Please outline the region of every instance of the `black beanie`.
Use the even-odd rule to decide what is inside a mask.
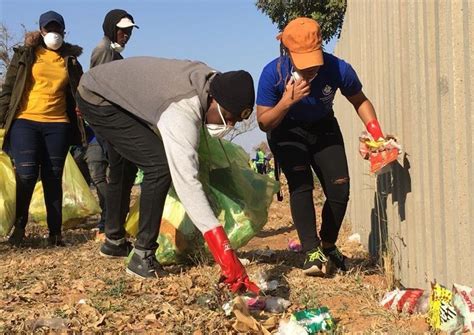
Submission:
[[[231,71],[216,75],[212,80],[210,84],[210,94],[222,107],[237,117],[248,118],[253,109],[255,98],[253,79],[249,73],[243,70]]]
[[[104,35],[109,38],[112,42],[116,42],[116,35],[117,29],[116,25],[122,18],[127,17],[133,22],[135,22],[133,18],[129,13],[124,10],[120,9],[113,9],[108,12],[105,17],[104,20],[102,27],[104,32]]]

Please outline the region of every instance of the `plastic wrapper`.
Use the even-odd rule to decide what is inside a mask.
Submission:
[[[97,214],[101,211],[97,201],[90,189],[72,156],[68,153],[65,163],[62,180],[63,196],[62,213],[63,229],[73,228],[76,224],[89,216]],[[29,210],[30,219],[41,224],[46,225],[46,210],[43,189],[41,181],[38,181],[35,187]]]
[[[6,236],[10,231],[14,223],[16,208],[16,188],[15,175],[10,158],[6,153],[0,150],[0,236]],[[2,146],[4,133],[4,129],[0,129],[0,149]]]
[[[463,319],[463,331],[468,332],[474,332],[474,290],[469,287],[457,284],[453,284],[453,291],[454,292],[453,299],[453,304],[455,308],[458,313]]]
[[[458,331],[462,326],[462,322],[455,309],[452,303],[453,296],[452,292],[439,284],[434,284],[432,287],[432,291],[429,304],[428,319],[429,324],[432,329],[450,332]]]
[[[386,170],[384,168],[397,159],[402,150],[401,146],[397,143],[397,139],[393,136],[389,135],[383,140],[375,140],[365,131],[360,135],[359,140],[367,146],[369,152],[370,172],[377,174],[382,173]]]
[[[211,138],[202,131],[200,147],[198,151],[200,166],[198,177],[209,200],[211,206],[216,216],[223,226],[234,249],[242,247],[261,230],[267,221],[268,209],[279,186],[277,182],[266,176],[254,172],[248,165],[249,158],[247,153],[239,146],[227,141]],[[202,236],[198,229],[192,224],[177,196],[176,192],[171,188],[166,199],[158,241],[157,258],[162,264],[169,264],[182,262],[188,257],[192,257],[201,251],[204,244]],[[126,230],[130,235],[135,236],[138,228],[139,201],[130,210],[126,225]]]
[[[310,309],[299,311],[292,314],[291,320],[295,320],[300,326],[304,327],[309,334],[315,334],[322,331],[330,331],[335,329],[335,324],[333,319],[327,307],[319,307],[321,308]]]
[[[385,307],[392,310],[411,314],[414,312],[417,305],[424,291],[420,289],[405,289],[401,290],[397,289],[396,290],[386,293],[383,298],[380,304]]]

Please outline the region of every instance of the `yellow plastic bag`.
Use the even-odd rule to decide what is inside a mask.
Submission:
[[[0,236],[6,236],[9,232],[15,220],[16,202],[16,186],[14,170],[9,156],[0,149],[0,232]],[[4,129],[0,129],[0,148],[2,146],[4,134]]]
[[[72,156],[68,153],[66,160],[62,178],[63,198],[63,205],[62,209],[63,221],[63,229],[73,228],[78,223],[89,216],[97,214],[101,211],[97,201],[91,191],[75,162]],[[29,210],[30,220],[46,225],[46,209],[44,201],[43,187],[40,181],[36,184]]]

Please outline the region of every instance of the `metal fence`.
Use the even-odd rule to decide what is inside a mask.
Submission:
[[[454,282],[474,286],[474,160],[473,156],[474,102],[474,0],[349,0],[341,38],[337,44],[335,54],[352,64],[364,85],[364,91],[374,104],[384,132],[396,135],[404,148],[404,153],[389,173],[376,177],[368,174],[368,164],[358,156],[358,136],[364,127],[352,107],[342,95],[336,99],[335,108],[345,139],[351,177],[351,198],[347,216],[353,226],[353,231],[361,234],[364,243],[374,252],[381,246],[389,246],[394,256],[396,275],[405,286],[427,287],[429,282],[435,280],[449,286]]]

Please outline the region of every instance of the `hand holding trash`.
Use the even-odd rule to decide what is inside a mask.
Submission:
[[[401,146],[397,142],[396,136],[388,135],[385,137],[378,137],[376,141],[373,134],[363,131],[359,138],[359,152],[363,159],[369,160],[370,164],[370,172],[375,173],[379,172],[386,166],[397,159],[402,150]]]

